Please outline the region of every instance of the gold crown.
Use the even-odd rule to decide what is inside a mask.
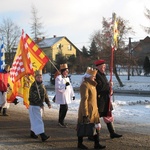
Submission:
[[[35,77],[39,75],[42,75],[42,70],[36,70],[34,73]]]
[[[97,72],[97,70],[90,67],[87,67],[86,73],[93,76],[96,76]]]
[[[60,64],[60,70],[65,69],[69,68],[68,67],[68,65],[66,64]]]

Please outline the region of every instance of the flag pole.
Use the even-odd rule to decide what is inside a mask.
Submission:
[[[49,59],[49,61],[58,72],[60,73],[60,72],[53,62]]]
[[[61,73],[52,61],[49,59],[49,61],[57,71],[60,75]],[[67,83],[67,80],[65,78],[64,79]]]

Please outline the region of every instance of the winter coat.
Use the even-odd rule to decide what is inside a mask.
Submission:
[[[67,104],[71,103],[72,98],[75,96],[74,91],[69,79],[69,77],[62,77],[62,75],[58,75],[55,80],[55,93],[56,95],[55,99],[55,103],[60,104]],[[66,82],[69,82],[70,84],[71,85],[66,86]]]
[[[80,91],[81,99],[78,112],[78,123],[83,123],[83,116],[88,116],[90,120],[91,123],[100,123],[99,115],[98,110],[96,96],[97,98],[96,87],[97,82],[96,84],[96,82],[89,79],[90,78],[85,78],[85,81],[83,81],[80,87]]]
[[[110,88],[108,81],[105,74],[100,72],[99,69],[96,76],[97,87],[96,85],[97,95],[97,102],[98,108],[100,115],[100,117],[106,117],[108,113],[109,109],[109,102],[110,102],[111,108],[112,111],[112,104],[110,101]]]
[[[0,107],[7,108],[9,108],[10,104],[7,102],[7,90],[9,85],[8,82],[9,73],[4,70],[1,74],[0,72]]]
[[[8,79],[9,73],[5,72],[7,73],[4,72],[2,73],[0,73],[0,91],[5,92],[7,91],[8,83]]]
[[[50,106],[50,102],[48,97],[47,92],[44,85],[42,83],[38,83],[37,81],[37,86],[35,81],[34,81],[31,86],[29,92],[29,99],[30,105],[37,106],[42,106],[40,107],[44,106],[43,102],[46,102],[47,105]],[[38,91],[37,89],[38,86]],[[39,94],[38,92],[39,90]]]

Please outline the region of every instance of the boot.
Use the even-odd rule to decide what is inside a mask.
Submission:
[[[78,144],[77,148],[82,149],[88,149],[88,147],[86,147],[83,143],[82,145],[83,141],[83,137],[78,137]]]
[[[36,134],[32,131],[30,131],[30,137],[34,139],[37,139],[38,137],[39,136],[35,135]]]
[[[3,108],[3,116],[8,116],[7,112],[7,108]]]
[[[40,135],[43,143],[45,141],[50,137],[45,134],[45,133],[41,133]]]
[[[100,144],[99,141],[100,141],[99,138],[99,131],[97,131],[97,134],[93,136],[94,140],[94,149],[105,149],[107,147],[105,146]]]
[[[110,138],[114,139],[112,138],[118,138],[122,137],[122,135],[115,133],[114,127],[112,122],[108,123],[107,122],[107,127],[110,134]]]
[[[98,143],[99,144],[95,144],[94,147],[94,149],[105,149],[107,147],[104,145],[102,145]]]
[[[81,143],[78,143],[78,148],[81,149],[88,149],[88,147],[87,147]]]

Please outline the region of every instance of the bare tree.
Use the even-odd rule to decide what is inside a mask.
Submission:
[[[103,18],[102,25],[102,30],[97,31],[93,34],[92,39],[93,37],[98,46],[99,50],[99,58],[105,59],[108,64],[109,64],[111,55],[111,51],[112,35],[113,37],[112,31],[112,27],[111,29],[112,23],[112,18],[107,18],[109,19]],[[127,34],[130,33],[134,33],[131,27],[129,27],[128,22],[120,17],[117,18],[118,22],[118,29],[119,33],[118,42],[118,48],[115,52],[114,50],[114,66],[113,71],[121,87],[123,84],[120,79],[118,75],[116,66],[117,64],[121,65],[125,63],[126,62],[127,64],[128,56],[125,50],[125,44],[124,39],[125,39]]]
[[[33,36],[34,41],[35,39],[35,43],[37,39],[43,37],[41,36],[45,33],[42,32],[43,26],[42,22],[40,21],[41,19],[42,18],[38,17],[38,10],[34,7],[36,6],[32,5],[32,11],[31,9],[32,16],[31,20],[32,18],[31,29],[31,33]]]
[[[146,8],[145,7],[145,11],[144,14],[147,19],[150,20],[150,10]],[[150,27],[148,27],[142,26],[145,32],[149,34],[150,32]]]
[[[3,35],[4,41],[4,46],[7,56],[7,61],[8,61],[7,63],[11,64],[13,60],[14,55],[15,53],[13,52],[13,48],[16,48],[17,46],[18,40],[19,42],[19,38],[21,34],[20,26],[19,28],[10,18],[6,18],[8,19],[3,19],[3,20],[0,24],[0,32],[2,37]]]

